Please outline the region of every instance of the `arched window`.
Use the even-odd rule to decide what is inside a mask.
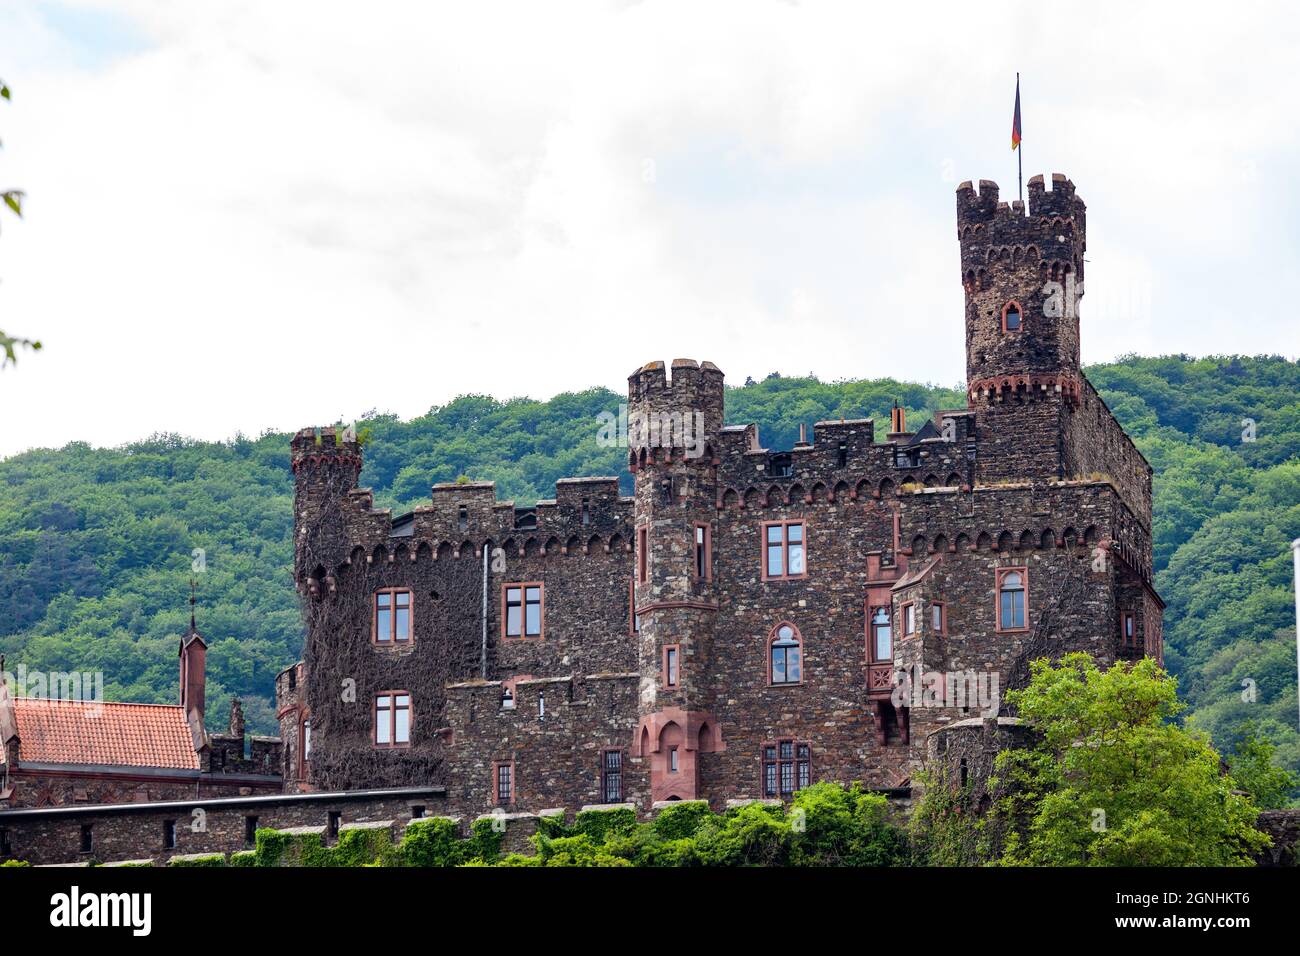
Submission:
[[[872,660],[877,663],[892,661],[892,631],[890,615],[890,608],[886,606],[872,608],[870,622],[870,629]]]
[[[1002,332],[1012,332],[1019,331],[1022,327],[1022,311],[1020,305],[1015,302],[1009,302],[1004,307],[1002,315]]]
[[[802,653],[801,640],[797,630],[792,624],[784,623],[776,628],[769,642],[769,674],[771,685],[802,683]]]
[[[1006,569],[998,572],[997,588],[998,592],[998,629],[1003,630],[1025,629],[1026,625],[1026,571],[1022,569]]]

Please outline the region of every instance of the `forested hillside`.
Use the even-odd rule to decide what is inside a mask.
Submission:
[[[0,462],[0,649],[12,669],[103,671],[109,698],[168,702],[176,697],[176,640],[187,624],[192,551],[204,548],[207,568],[199,579],[199,628],[209,640],[209,721],[214,728],[224,721],[229,694],[242,695],[252,731],[274,733],[272,676],[298,655],[302,634],[291,574],[292,490],[286,434],[214,444],[161,435],[115,450],[78,445],[29,452]],[[1088,374],[1155,468],[1155,545],[1157,584],[1167,603],[1167,660],[1196,721],[1229,750],[1248,721],[1279,744],[1280,760],[1300,768],[1289,542],[1300,534],[1300,366],[1281,358],[1131,358],[1090,368]],[[465,396],[408,422],[386,414],[370,414],[363,484],[375,489],[377,505],[405,509],[426,500],[429,484],[465,477],[496,480],[499,495],[522,503],[551,495],[557,477],[625,473],[621,452],[597,445],[600,412],[616,412],[622,397],[602,388],[539,401]],[[768,447],[790,447],[801,423],[844,416],[884,419],[895,398],[907,406],[912,423],[936,408],[965,405],[961,391],[884,380],[831,383],[777,376],[728,390],[728,421],[757,423]]]

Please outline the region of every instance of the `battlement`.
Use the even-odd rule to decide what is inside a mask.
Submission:
[[[295,474],[303,463],[319,464],[344,464],[360,470],[362,463],[361,444],[354,440],[345,440],[342,432],[331,426],[319,429],[310,427],[301,429],[291,440],[291,467]]]
[[[969,180],[964,182],[957,189],[958,235],[964,249],[969,245],[995,245],[1022,242],[1038,242],[1037,251],[1047,258],[1050,252],[1042,244],[1056,242],[1060,236],[1082,239],[1084,232],[1085,203],[1077,196],[1074,184],[1063,174],[1055,173],[1051,175],[1052,189],[1047,191],[1042,174],[1031,177],[1026,184],[1029,199],[1028,209],[1018,200],[1009,203],[999,201],[999,184],[981,179],[977,192]]]
[[[692,359],[678,358],[671,362],[671,379],[663,361],[653,361],[629,375],[629,400],[642,401],[667,392],[673,393],[681,397],[693,397],[699,389],[716,390],[720,397],[724,376],[723,372],[711,361],[697,362]]]

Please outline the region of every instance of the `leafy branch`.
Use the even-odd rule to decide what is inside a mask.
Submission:
[[[35,351],[41,348],[41,342],[24,338],[11,336],[0,329],[0,368],[17,361],[16,350],[25,346]],[[4,203],[17,217],[22,218],[22,204],[25,194],[22,190],[12,189],[0,192]],[[11,92],[7,85],[0,81],[0,99],[7,101],[11,100]]]

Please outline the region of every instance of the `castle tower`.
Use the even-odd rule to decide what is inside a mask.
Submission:
[[[633,575],[640,673],[639,722],[631,754],[649,763],[653,800],[692,799],[702,796],[701,755],[723,750],[722,729],[713,715],[712,640],[719,599],[712,570],[712,541],[716,520],[717,482],[714,449],[723,424],[723,374],[712,363],[680,359],[673,361],[671,381],[662,362],[652,362],[629,377],[629,466],[635,477],[635,554]]]
[[[301,591],[320,587],[326,574],[341,564],[346,557],[347,543],[340,504],[355,487],[362,467],[361,446],[330,426],[318,431],[311,428],[303,429],[291,440],[291,463],[295,484],[294,531],[295,559],[295,578]]]
[[[1086,207],[1065,175],[1052,174],[1052,190],[1046,190],[1041,174],[1028,181],[1029,209],[1020,202],[998,202],[998,184],[981,179],[978,192],[966,181],[957,188],[957,216],[964,292],[968,396],[984,441],[977,467],[978,480],[1066,478],[1070,456],[1065,448],[1069,411],[1078,403],[1083,385],[1080,369],[1079,304],[1083,290]]]

